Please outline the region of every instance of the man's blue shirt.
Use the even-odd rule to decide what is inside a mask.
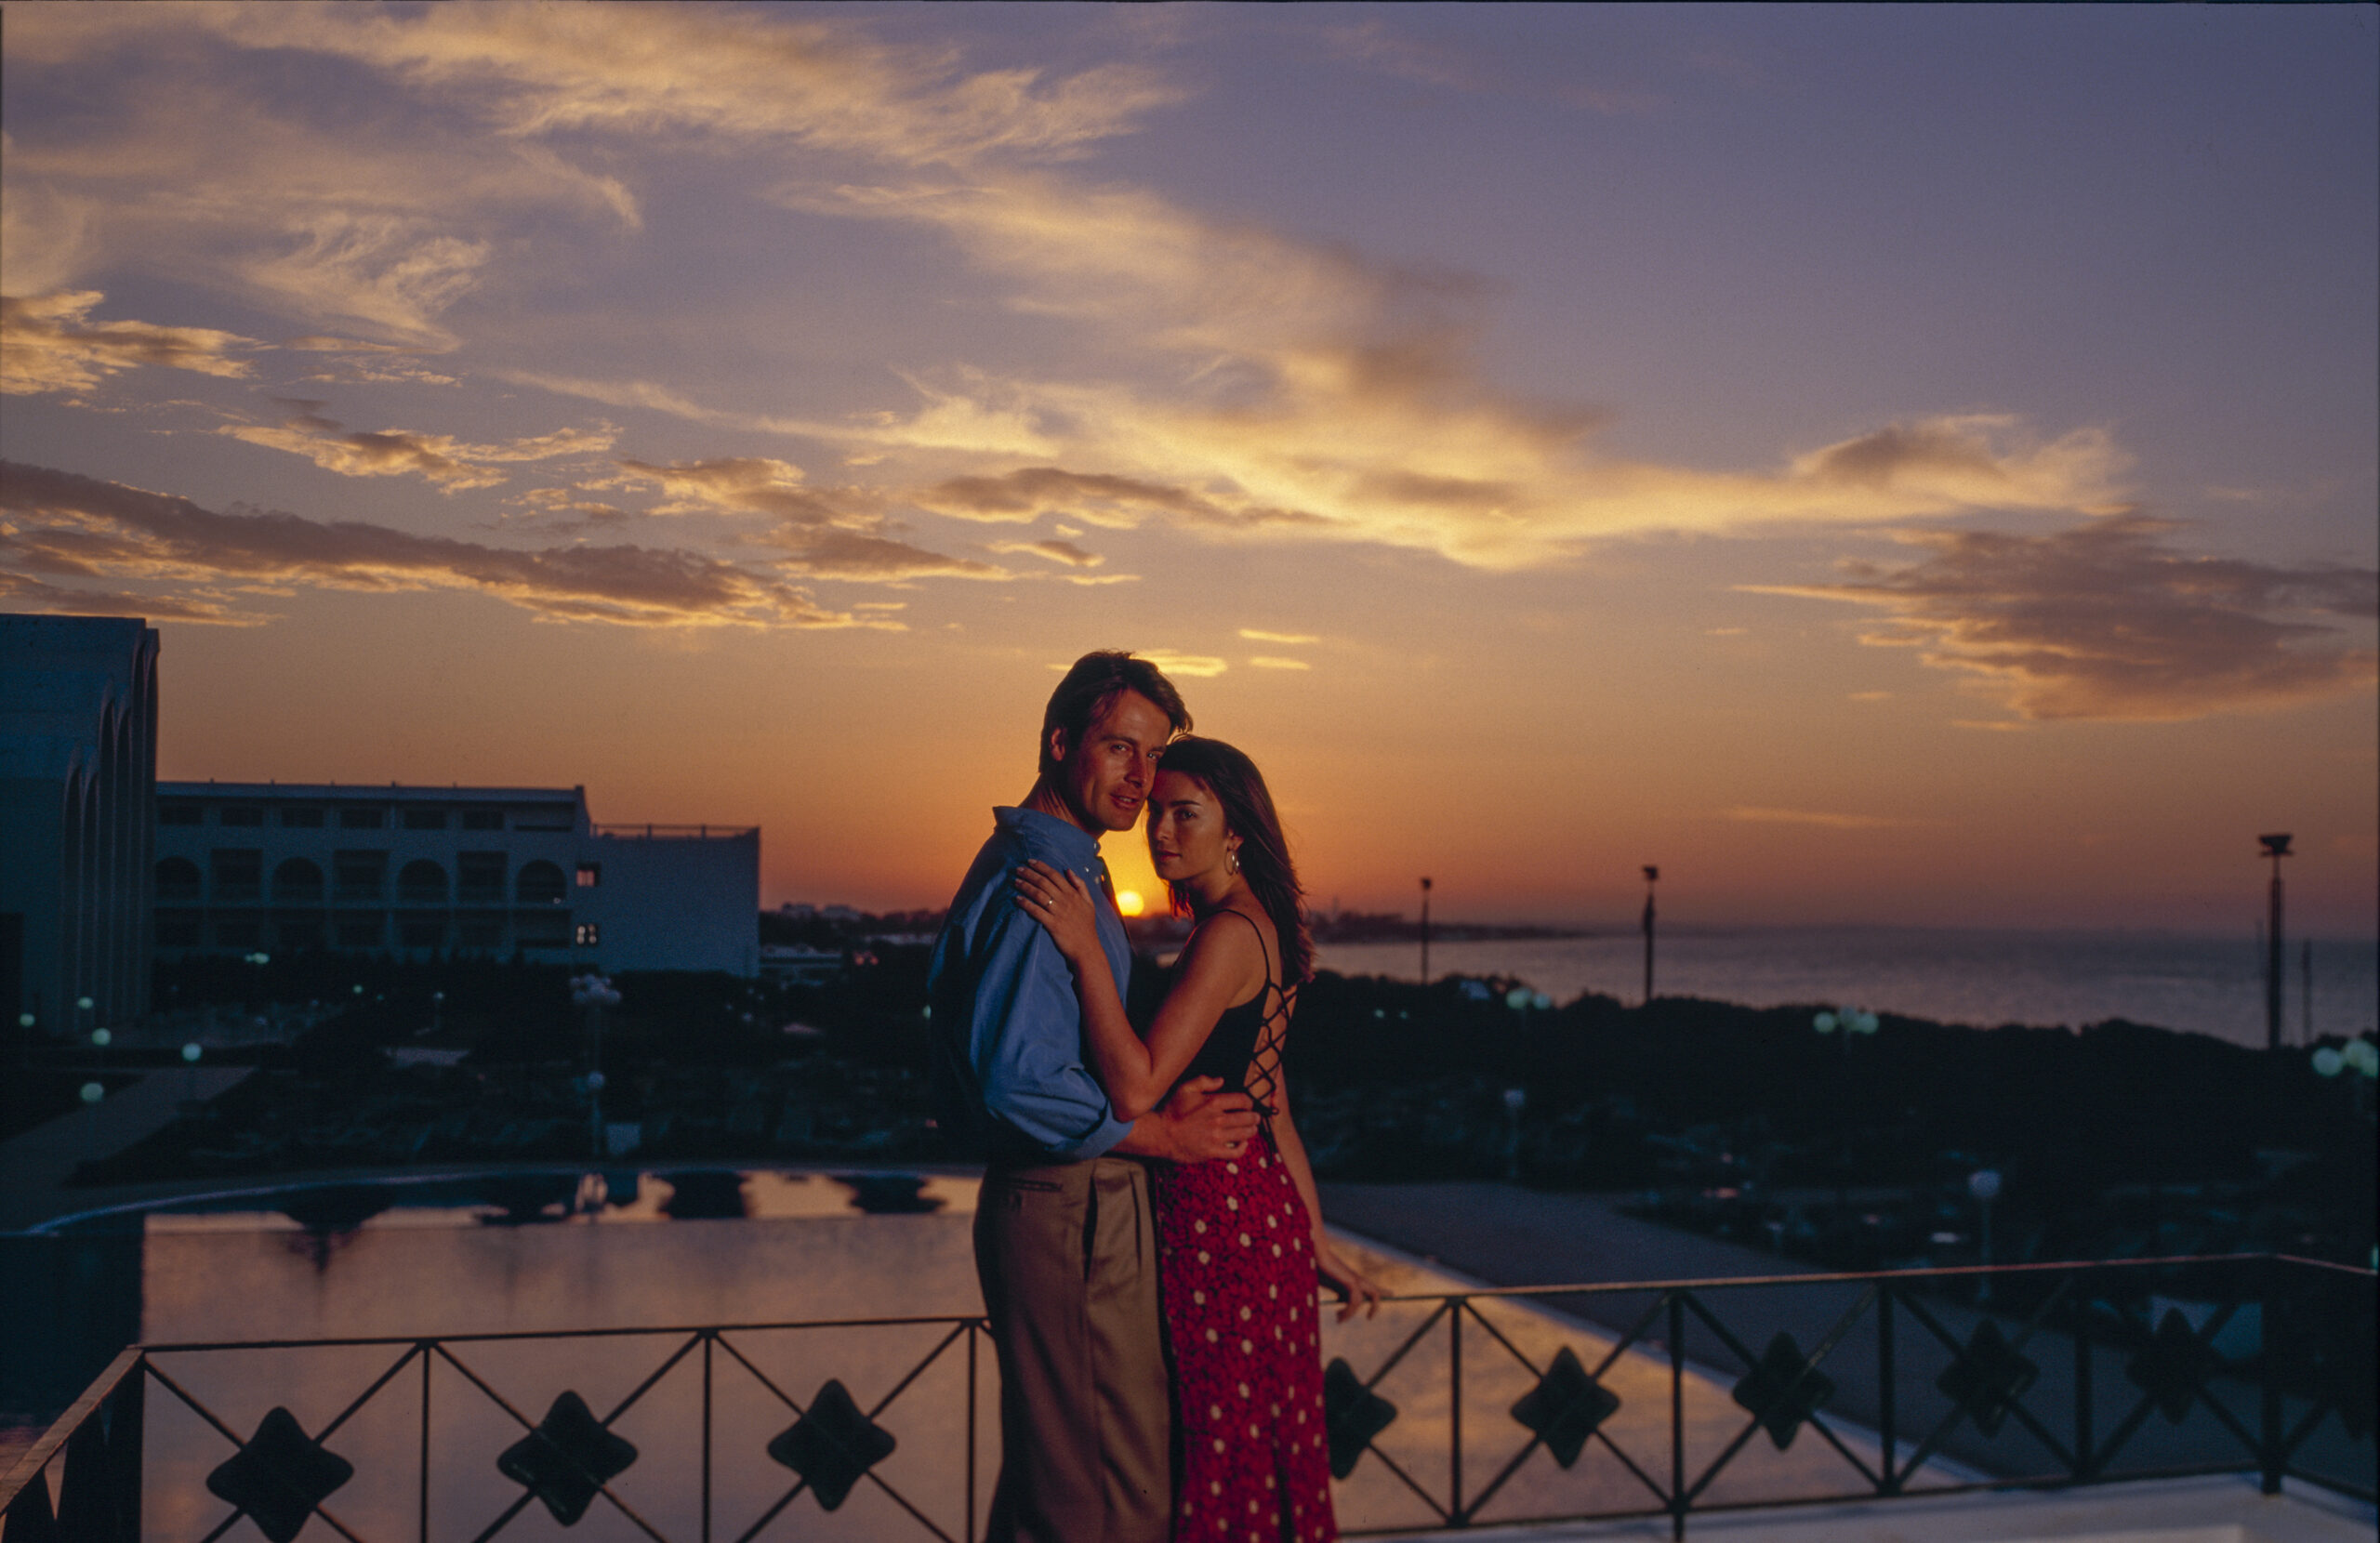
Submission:
[[[1093,837],[1064,820],[1027,809],[998,808],[995,826],[955,895],[931,962],[929,983],[933,1027],[968,1104],[992,1118],[995,1153],[1078,1161],[1104,1154],[1129,1133],[1084,1061],[1080,1008],[1071,970],[1044,928],[1017,906],[1011,875],[1029,858],[1080,876],[1097,891],[1106,876]],[[1120,918],[1109,903],[1097,906],[1099,934],[1121,996],[1128,985],[1131,952]]]

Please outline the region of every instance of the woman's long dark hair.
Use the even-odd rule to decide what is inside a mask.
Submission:
[[[1183,736],[1170,743],[1163,751],[1159,771],[1187,774],[1204,784],[1221,804],[1228,833],[1240,837],[1239,871],[1276,930],[1282,958],[1282,984],[1289,988],[1310,979],[1313,951],[1302,907],[1302,892],[1272,799],[1262,775],[1248,756],[1227,744],[1209,738]],[[1168,882],[1171,907],[1176,916],[1191,914],[1190,890]]]

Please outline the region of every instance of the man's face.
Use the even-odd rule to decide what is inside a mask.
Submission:
[[[1159,757],[1171,733],[1171,724],[1164,710],[1141,693],[1127,690],[1119,692],[1104,712],[1089,725],[1078,743],[1065,744],[1064,730],[1053,731],[1053,748],[1061,759],[1052,780],[1082,826],[1094,835],[1129,829],[1138,818]]]

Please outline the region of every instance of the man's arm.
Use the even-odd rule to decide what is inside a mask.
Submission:
[[[1104,1154],[1127,1138],[1130,1127],[1115,1117],[1105,1094],[1081,1059],[1078,1009],[1072,974],[1041,925],[1018,911],[1004,876],[995,881],[981,925],[989,931],[975,952],[982,961],[974,981],[970,1055],[987,1113],[1063,1161]]]
[[[1111,1149],[1115,1152],[1186,1163],[1237,1156],[1254,1138],[1258,1121],[1251,1098],[1242,1091],[1222,1092],[1222,1078],[1202,1077],[1189,1080],[1174,1091],[1164,1105],[1133,1122],[1129,1133]]]

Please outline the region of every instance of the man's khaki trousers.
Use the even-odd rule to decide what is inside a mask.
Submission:
[[[975,1256],[1001,1374],[1002,1464],[992,1504],[986,1543],[1166,1543],[1171,1501],[1170,1389],[1162,1345],[1156,1237],[1146,1169],[1137,1160],[1105,1158],[1040,1167],[994,1167],[984,1182],[975,1220]]]

